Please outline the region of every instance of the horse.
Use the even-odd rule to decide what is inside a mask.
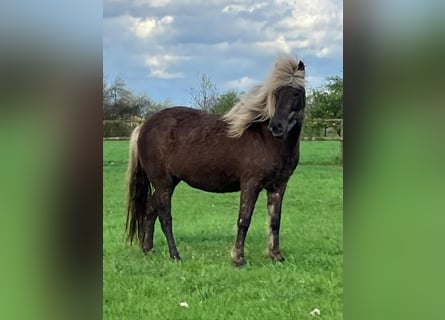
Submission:
[[[176,186],[182,181],[194,188],[215,193],[240,192],[240,203],[237,224],[238,229],[234,246],[229,253],[235,266],[243,266],[246,262],[244,255],[244,245],[259,191],[266,190],[269,221],[268,255],[274,261],[285,261],[280,249],[279,238],[282,203],[287,184],[299,161],[299,139],[302,127],[306,100],[305,85],[305,67],[303,62],[287,55],[278,59],[264,83],[251,89],[225,114],[217,115],[186,107],[172,107],[164,109],[153,115],[142,124],[135,128],[130,137],[130,151],[128,171],[128,205],[126,226],[127,238],[131,244],[137,234],[142,252],[149,253],[153,248],[154,225],[157,217],[167,241],[170,257],[174,260],[181,260],[176,245],[172,229],[171,199]]]

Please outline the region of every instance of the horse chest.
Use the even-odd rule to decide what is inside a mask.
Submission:
[[[287,181],[289,178],[293,173],[298,163],[298,157],[291,157],[283,159],[279,170],[277,170],[278,174],[278,177],[281,177],[282,179]]]
[[[298,154],[295,154],[291,156],[286,156],[279,159],[276,159],[270,167],[265,173],[266,173],[263,180],[263,184],[265,188],[272,189],[276,188],[281,185],[286,184],[298,164],[299,157]]]

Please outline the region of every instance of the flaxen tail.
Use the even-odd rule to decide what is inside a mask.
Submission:
[[[143,220],[146,210],[147,197],[149,193],[151,194],[150,182],[147,177],[145,172],[141,166],[138,156],[138,148],[137,143],[141,127],[139,124],[133,131],[130,138],[129,161],[127,173],[128,188],[128,209],[127,214],[126,229],[129,243],[132,243],[137,231],[139,240],[142,240],[142,232],[143,234],[142,226]]]

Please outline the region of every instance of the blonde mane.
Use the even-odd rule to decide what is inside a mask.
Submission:
[[[222,118],[228,125],[228,136],[233,137],[240,137],[247,128],[254,122],[260,122],[265,121],[271,118],[275,111],[275,91],[281,87],[286,86],[291,86],[297,88],[305,87],[305,70],[298,70],[299,60],[289,56],[283,56],[277,60],[272,71],[264,84],[255,87],[241,97],[240,101],[231,108]]]

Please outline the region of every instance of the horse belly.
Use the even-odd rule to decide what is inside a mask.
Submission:
[[[201,168],[201,170],[198,170],[186,176],[182,177],[183,182],[184,181],[192,187],[209,192],[220,193],[235,192],[240,190],[240,184],[239,179],[236,175],[228,173],[227,171],[215,168]]]

